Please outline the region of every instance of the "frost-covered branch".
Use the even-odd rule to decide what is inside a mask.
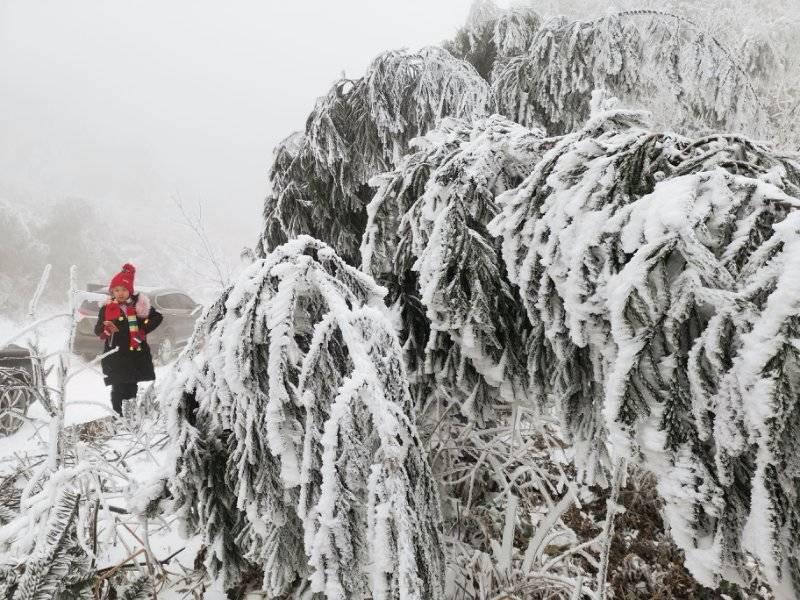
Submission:
[[[327,94],[319,99],[308,119],[304,133],[292,134],[276,147],[270,175],[271,189],[264,206],[264,229],[258,248],[261,256],[293,237],[306,234],[327,242],[348,262],[356,264],[365,218],[364,208],[371,195],[368,183],[372,176],[391,168],[399,162],[412,139],[425,133],[446,116],[469,117],[486,113],[491,105],[488,85],[468,63],[454,58],[441,48],[427,47],[417,52],[393,51],[383,53],[372,62],[361,79],[338,81]]]
[[[800,575],[792,524],[800,507],[793,492],[799,479],[788,466],[798,459],[791,439],[796,435],[798,355],[793,341],[800,312],[794,272],[797,259],[800,167],[799,159],[741,137],[720,135],[693,140],[672,134],[654,133],[633,113],[615,112],[595,116],[583,129],[562,139],[546,155],[523,184],[497,199],[503,209],[488,228],[503,239],[503,256],[511,281],[519,286],[536,338],[533,345],[543,348],[550,370],[538,374],[545,396],[555,402],[578,453],[578,464],[589,473],[603,451],[640,462],[657,476],[674,540],[687,553],[687,566],[704,585],[715,586],[721,577],[740,582],[747,571],[747,556],[758,558],[775,590],[790,589]]]
[[[724,129],[761,136],[766,130],[766,115],[750,78],[735,56],[714,37],[684,17],[658,11],[640,11],[614,13],[593,21],[572,21],[564,17],[553,17],[544,22],[526,52],[498,64],[492,75],[492,85],[498,111],[526,125],[544,124],[553,133],[565,133],[576,129],[590,116],[590,94],[600,87],[627,103],[652,109],[665,127],[691,132]]]
[[[306,581],[329,598],[441,598],[443,565],[439,539],[441,523],[437,494],[423,448],[417,436],[414,415],[398,341],[384,314],[382,288],[343,261],[324,244],[304,235],[254,262],[208,312],[162,394],[176,455],[169,485],[186,528],[199,531],[208,545],[207,567],[232,587],[252,565],[263,571],[263,589],[273,595],[288,593]]]

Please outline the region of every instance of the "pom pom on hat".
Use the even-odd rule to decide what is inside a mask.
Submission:
[[[126,288],[131,295],[134,294],[134,277],[136,269],[131,263],[126,263],[122,266],[122,270],[113,277],[109,285],[109,290],[113,289],[114,287],[121,286]]]

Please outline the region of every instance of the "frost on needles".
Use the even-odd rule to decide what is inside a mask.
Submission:
[[[438,496],[418,434],[398,339],[385,315],[384,292],[370,277],[345,264],[327,245],[302,235],[253,263],[207,314],[196,330],[190,351],[183,355],[162,394],[169,407],[169,429],[175,443],[174,471],[169,484],[184,523],[192,531],[199,531],[208,547],[207,565],[231,587],[254,566],[264,572],[264,589],[274,597],[297,588],[304,581],[327,598],[442,599],[443,565]]]
[[[378,188],[367,208],[367,224],[362,246],[362,268],[390,289],[388,298],[404,322],[401,334],[419,405],[431,406],[432,398],[447,405],[455,403],[459,412],[484,424],[493,421],[492,405],[499,400],[510,403],[522,399],[527,382],[524,348],[528,327],[516,290],[507,280],[498,241],[489,234],[485,226],[499,212],[494,198],[519,184],[540,159],[546,145],[542,131],[528,129],[497,115],[472,122],[446,118],[435,130],[414,142],[414,148],[396,169],[371,180]]]
[[[425,133],[445,116],[466,117],[488,113],[490,106],[489,87],[470,64],[457,59],[441,48],[427,47],[416,52],[402,51],[385,52],[374,59],[362,78],[339,80],[324,97],[319,98],[307,120],[304,132],[292,134],[276,147],[270,175],[271,190],[264,205],[264,232],[259,243],[262,255],[288,239],[302,233],[325,240],[348,262],[355,265],[364,224],[364,207],[372,194],[367,182],[371,177],[395,166],[407,150],[410,140]]]
[[[656,475],[673,539],[687,553],[686,565],[701,583],[714,587],[721,577],[735,582],[744,581],[750,555],[758,560],[777,597],[790,599],[800,587],[800,435],[800,283],[800,165],[796,154],[786,155],[742,137],[721,134],[695,139],[653,131],[639,113],[619,111],[596,115],[580,131],[563,137],[544,157],[522,185],[497,199],[502,209],[488,229],[503,238],[503,255],[511,281],[518,285],[539,345],[547,352],[549,369],[538,374],[546,402],[554,402],[570,437],[587,452],[577,463],[592,464],[593,440],[602,437],[613,455],[640,462]]]
[[[716,39],[686,17],[653,10],[634,10],[612,14],[589,21],[573,21],[563,17],[553,17],[543,22],[530,41],[527,51],[498,59],[494,64],[491,80],[497,111],[527,125],[544,124],[551,133],[565,133],[579,128],[590,115],[590,99],[593,89],[604,88],[630,105],[650,109],[661,122],[684,132],[706,132],[721,129],[760,134],[765,130],[764,114],[758,93],[746,70],[740,66],[737,57]]]

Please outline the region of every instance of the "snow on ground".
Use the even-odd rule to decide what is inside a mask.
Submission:
[[[121,483],[127,481],[125,488],[107,494],[103,499],[104,522],[115,522],[118,526],[105,528],[98,536],[101,541],[98,566],[116,565],[142,547],[144,528],[134,515],[115,513],[112,508],[127,510],[129,501],[153,482],[164,466],[165,454],[165,434],[163,426],[148,421],[121,423],[117,421],[116,435],[86,445],[86,454],[99,453],[107,457],[125,457],[117,463],[122,466]],[[108,388],[104,384],[99,365],[87,367],[87,363],[77,356],[69,355],[70,371],[75,373],[67,384],[66,397],[65,426],[70,427],[112,417]],[[12,469],[22,456],[41,456],[47,453],[50,417],[38,402],[28,408],[28,420],[16,434],[0,438],[0,476]],[[191,570],[200,543],[198,538],[182,539],[178,533],[174,515],[167,515],[149,522],[149,540],[153,554],[159,561],[176,554],[165,568],[175,575]],[[44,324],[39,330],[39,341],[44,352],[50,353],[64,348],[69,322],[63,318]],[[0,316],[0,345],[26,325]],[[168,600],[190,597],[176,590],[162,589],[158,597]],[[207,590],[204,597],[212,600],[225,598],[224,592],[217,590]],[[28,334],[13,342],[24,347],[34,338],[33,334]],[[165,376],[171,365],[156,367],[157,381]],[[57,380],[54,368],[48,378],[48,384],[55,387]],[[55,357],[46,364],[56,364]],[[140,384],[140,391],[149,384]],[[46,316],[50,311],[41,311]]]
[[[105,386],[99,364],[88,368],[85,361],[74,355],[69,355],[70,368],[75,371],[85,369],[73,376],[68,383],[66,392],[67,406],[65,413],[65,424],[69,426],[113,415],[109,397],[109,388]],[[46,323],[38,329],[40,342],[45,352],[54,352],[64,348],[69,324],[68,319],[62,318]],[[25,327],[26,323],[16,323],[0,316],[0,344]],[[42,406],[36,403],[29,408],[30,418],[47,420],[47,415]],[[24,347],[34,338],[34,334],[27,334],[13,342]],[[54,369],[48,380],[48,385],[55,386],[57,382]],[[156,367],[157,380],[170,367]],[[51,311],[41,311],[45,315],[64,311],[57,308]],[[140,389],[149,384],[140,384]],[[55,364],[54,358],[49,364]]]
[[[65,425],[72,425],[106,417],[111,414],[108,390],[105,386],[99,369],[90,368],[74,376],[67,385],[67,407],[65,413]],[[0,438],[0,465],[16,453],[27,451],[46,441],[49,418],[42,405],[36,402],[27,409],[30,420],[14,435]],[[52,352],[63,348],[68,331],[68,319],[62,318],[44,324],[37,330],[43,353]],[[0,316],[0,345],[26,327],[27,323],[15,322]],[[36,337],[30,332],[12,343],[25,347]],[[86,363],[76,356],[70,355],[71,366],[76,369],[85,367]],[[54,369],[48,379],[48,385],[55,386],[57,381]],[[43,315],[64,311],[56,306],[53,310],[43,311]],[[47,364],[54,364],[54,359]]]

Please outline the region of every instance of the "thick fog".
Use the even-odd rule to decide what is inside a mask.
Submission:
[[[0,0],[0,204],[6,229],[25,226],[42,254],[34,258],[20,241],[4,240],[0,258],[0,296],[29,290],[39,274],[26,272],[38,262],[54,262],[54,284],[71,261],[80,265],[80,280],[103,277],[119,269],[118,259],[140,260],[140,276],[146,281],[191,286],[212,275],[201,259],[187,259],[199,246],[174,205],[178,198],[193,218],[201,206],[206,230],[230,268],[235,268],[241,247],[255,243],[273,145],[293,130],[301,129],[314,102],[340,75],[360,76],[373,56],[386,49],[440,43],[464,23],[471,0],[411,0],[402,4],[362,0],[289,2],[59,2]],[[196,274],[184,268],[186,261],[195,266]]]
[[[454,35],[469,14],[471,0],[409,0],[404,3],[362,0],[285,2],[241,1],[230,3],[201,1],[143,2],[0,0],[0,313],[24,306],[45,263],[53,263],[53,275],[46,299],[63,300],[69,264],[79,265],[79,281],[105,281],[126,260],[137,262],[141,283],[179,286],[208,300],[223,278],[239,266],[239,252],[257,240],[273,146],[292,131],[302,129],[315,101],[341,76],[359,77],[376,54],[388,49],[438,44]],[[760,8],[733,0],[718,0],[702,6],[687,0],[542,0],[534,5],[543,15],[564,13],[581,19],[598,15],[612,4],[620,9],[646,7],[690,12],[695,19],[735,48],[742,28],[769,31],[797,20],[796,8],[783,0],[764,0],[769,20],[756,18]],[[187,220],[201,223],[208,247],[187,225]]]

